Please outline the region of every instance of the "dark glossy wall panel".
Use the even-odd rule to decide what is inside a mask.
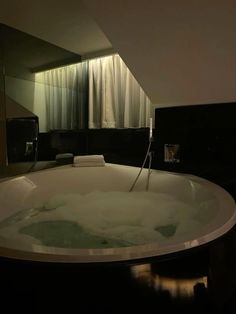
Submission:
[[[145,156],[148,145],[149,128],[144,128],[140,129],[100,129],[78,130],[59,130],[46,133],[39,133],[39,160],[54,160],[57,154],[66,153],[71,153],[74,155],[99,154],[103,154],[106,162],[137,166],[141,166]]]
[[[83,155],[87,154],[87,130],[55,130],[50,132],[40,133],[39,136],[39,145],[38,160],[40,161],[55,160],[56,154],[71,153],[74,155],[79,155],[79,154]]]
[[[236,103],[225,103],[221,104],[216,104],[161,108],[155,110],[155,156],[154,167],[160,169],[171,171],[185,172],[199,175],[220,184],[230,190],[235,190],[234,186],[236,181]],[[165,162],[165,144],[179,144],[179,162]]]
[[[143,128],[139,129],[103,129],[89,130],[88,135],[88,154],[103,154],[107,162],[129,165],[137,166],[141,166],[147,149],[148,143],[148,136],[149,132],[148,128]]]
[[[35,117],[30,117],[11,119],[7,119],[6,125],[7,135],[7,145],[8,161],[9,163],[16,162],[20,162],[33,161],[37,160],[37,149],[38,127],[38,119],[35,115]]]

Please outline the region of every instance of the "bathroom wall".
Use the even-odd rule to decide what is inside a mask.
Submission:
[[[1,172],[6,171],[3,168],[7,167],[7,154],[6,147],[7,140],[6,123],[6,119],[10,118],[35,116],[39,116],[42,131],[45,130],[45,104],[43,103],[44,97],[44,90],[42,84],[35,80],[35,72],[49,69],[57,66],[61,66],[81,61],[81,56],[51,44],[13,28],[0,23],[0,132],[0,160]]]
[[[15,111],[18,112],[17,116],[24,117],[24,115],[33,115],[33,111],[34,89],[34,81],[29,81],[25,79],[21,78],[11,77],[13,76],[6,75],[5,78],[5,94],[8,101],[7,100],[6,107],[6,114],[7,118],[11,118],[15,115]],[[21,108],[20,110],[19,108],[19,104]],[[10,103],[8,106],[8,102]]]
[[[39,119],[39,127],[41,132],[46,132],[46,115],[45,92],[44,85],[40,82],[28,80],[9,76],[5,76],[5,91],[8,98],[6,105],[6,114],[7,118],[18,117],[22,117],[36,115]]]
[[[158,169],[170,171],[190,173],[204,177],[221,185],[229,191],[236,197],[236,146],[235,142],[236,132],[236,103],[226,103],[222,104],[218,104],[172,107],[155,109],[156,120],[155,125],[155,138],[154,149],[155,153],[153,166]],[[166,144],[179,145],[179,150],[177,158],[171,162],[167,160],[165,154]]]
[[[0,25],[3,30],[3,37],[5,76],[6,110],[7,119],[17,115],[22,117],[30,115],[38,115],[40,131],[44,132],[46,129],[46,111],[44,89],[43,82],[41,78],[42,74],[37,72],[81,61],[81,57],[80,56],[30,35],[5,25]]]
[[[7,159],[6,149],[3,148],[6,147],[6,113],[5,109],[6,109],[5,105],[4,86],[4,71],[3,52],[3,47],[0,43],[0,142],[2,146],[2,148],[0,145],[0,166],[5,164]],[[2,30],[0,25],[0,39],[2,35]]]
[[[65,130],[57,130],[45,133],[39,133],[39,154],[38,159],[39,161],[54,160],[57,154],[66,153],[71,153],[74,155],[103,154],[106,162],[129,165],[138,166],[138,167],[142,165],[148,145],[149,133],[149,128],[131,129],[127,128],[128,129],[103,129]]]

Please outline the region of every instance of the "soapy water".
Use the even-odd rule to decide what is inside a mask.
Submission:
[[[199,229],[209,221],[210,221],[215,214],[217,209],[214,199],[211,199],[200,202],[195,202],[187,203],[176,199],[170,195],[160,193],[146,192],[107,192],[95,191],[85,195],[77,194],[66,194],[56,195],[52,197],[46,202],[21,211],[0,222],[0,237],[2,238],[14,240],[18,243],[42,244],[48,246],[64,248],[104,248],[119,247],[157,243],[162,243],[169,239],[193,232]]]

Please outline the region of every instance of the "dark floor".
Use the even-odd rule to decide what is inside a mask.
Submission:
[[[1,291],[0,295],[2,305],[7,304],[9,313],[17,306],[19,313],[58,313],[109,313],[167,313],[171,312],[190,313],[211,313],[228,314],[236,312],[236,226],[228,234],[204,247],[165,257],[140,261],[104,264],[65,264],[41,263],[1,259],[0,264]]]

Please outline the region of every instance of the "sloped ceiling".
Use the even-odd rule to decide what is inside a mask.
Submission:
[[[231,102],[236,101],[236,1],[230,0],[136,0],[43,0],[39,1],[25,0],[1,0],[0,22],[16,28],[68,50],[79,54],[84,58],[105,54],[110,52],[117,51],[130,69],[155,106],[169,106],[195,104]]]
[[[153,103],[158,106],[168,106],[211,103],[234,102],[236,99],[236,1],[230,0],[147,0],[83,0],[89,11],[137,79]]]
[[[1,0],[0,17],[0,23],[5,24],[44,40],[70,51],[85,57],[93,54],[98,55],[110,50],[112,51],[112,45],[98,26],[92,17],[88,13],[81,0],[69,0],[65,1],[57,0],[42,0],[38,1],[26,0]]]

